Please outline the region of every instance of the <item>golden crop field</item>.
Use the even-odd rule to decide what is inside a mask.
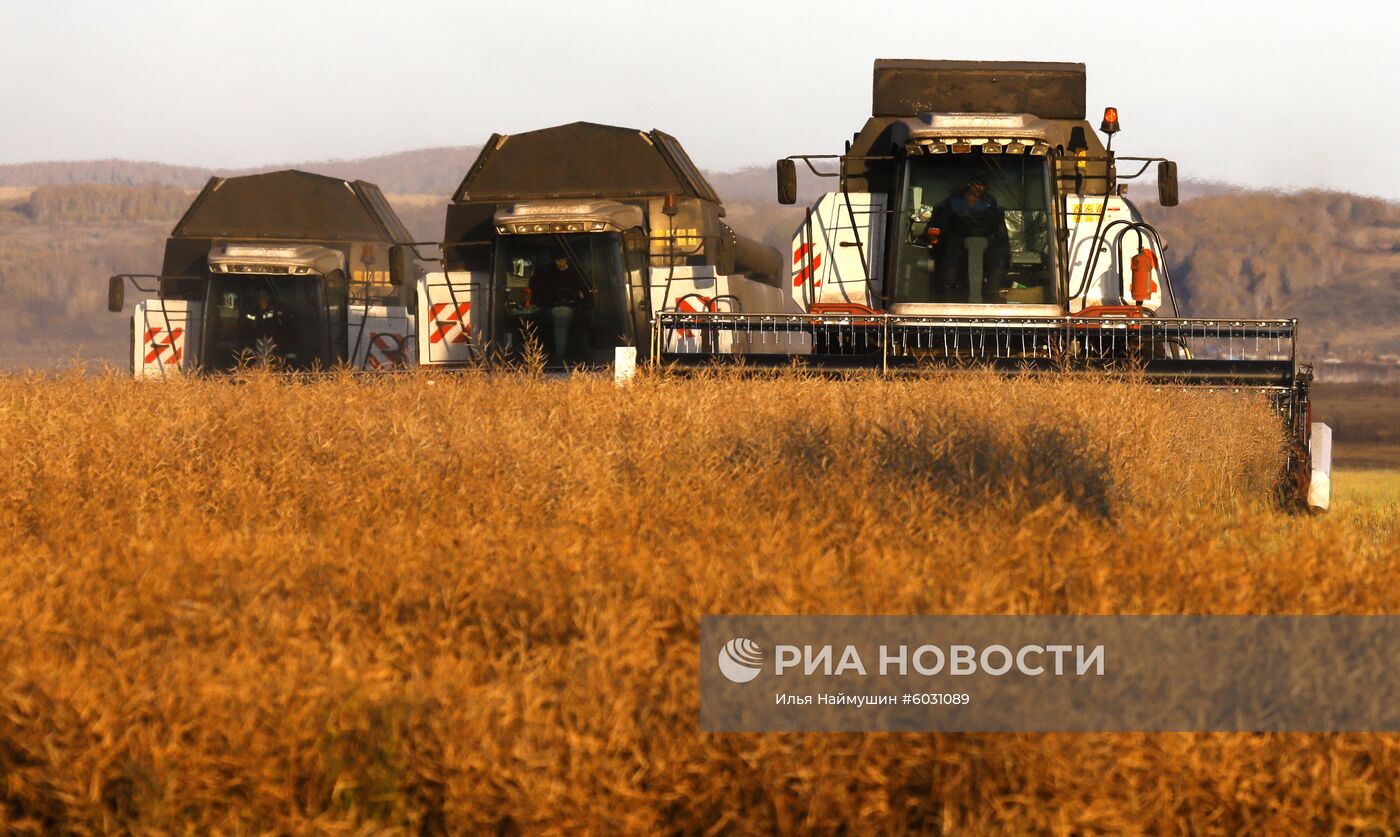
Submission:
[[[0,828],[25,831],[421,832],[1042,830],[1055,833],[1392,831],[1400,822],[1400,737],[1389,735],[702,734],[698,728],[699,624],[702,614],[1370,614],[1396,611],[1400,593],[1396,494],[1355,493],[1325,517],[1285,515],[1270,502],[1280,429],[1265,404],[1239,395],[1155,391],[1122,379],[1011,380],[971,373],[921,380],[643,376],[625,389],[597,379],[541,380],[524,375],[285,378],[256,374],[142,385],[117,375],[0,377]]]

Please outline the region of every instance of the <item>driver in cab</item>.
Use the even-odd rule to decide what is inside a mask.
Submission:
[[[568,257],[561,253],[555,257],[551,263],[535,269],[529,283],[531,304],[539,308],[548,325],[547,331],[553,338],[554,353],[561,356],[568,354],[570,328],[575,318],[575,313],[589,297],[589,286],[578,269],[572,265]]]
[[[1010,251],[1004,215],[988,188],[985,176],[974,173],[965,188],[946,197],[933,212],[925,233],[935,262],[934,274],[937,290],[947,302],[999,302],[1004,290]],[[970,288],[969,275],[981,277],[980,288]]]
[[[271,294],[266,290],[258,290],[255,296],[253,309],[244,314],[243,318],[251,338],[255,340],[267,338],[275,339],[280,338],[284,319],[283,313],[272,304]]]
[[[535,269],[529,283],[532,304],[546,310],[560,306],[572,306],[586,300],[588,287],[581,274],[571,263],[567,256],[560,254],[551,263]]]

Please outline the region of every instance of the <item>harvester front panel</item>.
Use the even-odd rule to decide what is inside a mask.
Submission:
[[[485,331],[485,314],[489,307],[479,303],[487,297],[490,275],[480,271],[453,270],[429,272],[419,280],[416,291],[417,307],[417,357],[420,364],[430,366],[447,366],[468,364],[476,358],[476,342]]]
[[[672,315],[705,314],[745,315],[749,312],[759,312],[752,316],[764,316],[763,312],[794,311],[789,298],[782,289],[738,275],[718,274],[712,266],[651,268],[649,284],[652,310],[660,312],[663,319]],[[682,328],[650,330],[651,340],[661,342],[655,349],[670,355],[700,354],[741,355],[785,355],[810,353],[812,346],[810,336],[796,332],[781,333],[759,330],[686,329]]]
[[[887,198],[884,194],[831,192],[808,211],[806,218],[794,235],[791,248],[792,296],[796,311],[807,311],[814,305],[856,305],[871,309],[882,307],[883,285],[882,276]],[[777,307],[763,310],[782,311]]]
[[[200,303],[179,299],[148,299],[137,304],[131,321],[132,335],[130,363],[136,378],[165,378],[186,372],[197,366],[197,352],[190,352],[191,347],[200,346],[202,307]]]
[[[1068,235],[1070,306],[1071,312],[1092,311],[1097,308],[1136,307],[1153,312],[1163,309],[1165,289],[1169,287],[1161,239],[1155,230],[1147,224],[1132,202],[1120,196],[1069,195],[1065,200]]]
[[[418,354],[414,318],[404,306],[365,305],[350,308],[348,322],[349,351],[347,355],[353,368],[360,371],[378,372],[410,368],[416,365]]]

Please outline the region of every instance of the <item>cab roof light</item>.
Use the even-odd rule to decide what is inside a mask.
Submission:
[[[1116,107],[1106,107],[1100,129],[1104,133],[1110,135],[1117,133],[1121,130],[1118,119],[1118,113]]]

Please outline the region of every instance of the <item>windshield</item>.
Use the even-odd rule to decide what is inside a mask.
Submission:
[[[1036,156],[973,153],[912,156],[906,162],[903,193],[896,227],[895,303],[1048,304],[1057,302],[1058,294],[1054,277],[1048,171],[1045,158]]]
[[[242,361],[277,359],[292,369],[308,369],[317,364],[324,368],[332,365],[328,316],[320,277],[255,274],[210,274],[205,310],[203,367],[215,371],[232,369]]]
[[[589,233],[581,234],[504,235],[497,238],[495,255],[496,299],[495,321],[501,344],[509,351],[521,350],[526,332],[534,332],[552,361],[568,363],[611,363],[616,346],[635,343],[636,337],[628,310],[628,275],[624,269],[619,233]]]

